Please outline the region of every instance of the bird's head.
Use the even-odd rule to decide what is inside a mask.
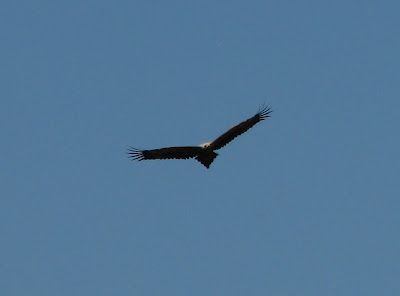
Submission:
[[[212,142],[206,142],[208,143],[204,143],[199,146],[204,149],[205,148],[209,147],[211,143]]]

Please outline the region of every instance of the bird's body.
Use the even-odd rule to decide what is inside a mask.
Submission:
[[[141,161],[141,160],[162,159],[185,159],[194,158],[208,168],[213,161],[218,155],[215,151],[223,147],[233,140],[233,139],[247,131],[257,123],[269,117],[272,110],[267,107],[263,107],[252,117],[231,128],[226,132],[213,141],[197,146],[187,146],[171,147],[149,150],[140,150],[132,147],[128,149],[128,154],[131,159]]]

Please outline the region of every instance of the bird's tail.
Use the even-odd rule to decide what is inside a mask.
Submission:
[[[207,169],[208,169],[210,165],[213,161],[218,155],[216,152],[212,151],[209,153],[197,155],[196,160],[203,164]]]

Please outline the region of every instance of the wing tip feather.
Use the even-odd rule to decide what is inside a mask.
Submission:
[[[133,147],[129,147],[127,150],[128,157],[133,161],[134,160],[135,160],[139,161],[144,160],[143,150],[138,149]]]
[[[267,105],[264,105],[260,107],[257,113],[257,114],[259,117],[260,121],[264,120],[269,117],[271,117],[271,115],[269,115],[273,112],[272,108]]]

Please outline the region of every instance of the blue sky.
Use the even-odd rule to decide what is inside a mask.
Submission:
[[[194,3],[187,1],[7,1],[2,4],[0,23],[2,30],[0,128],[3,138],[0,158],[1,236],[0,295],[395,295],[400,293],[400,206],[399,195],[400,22],[398,1],[198,1]],[[208,170],[195,161],[129,161],[125,153],[128,145],[145,149],[181,145],[197,145],[214,139],[227,129],[253,115],[264,102],[275,109],[271,118],[259,124],[224,148]]]

